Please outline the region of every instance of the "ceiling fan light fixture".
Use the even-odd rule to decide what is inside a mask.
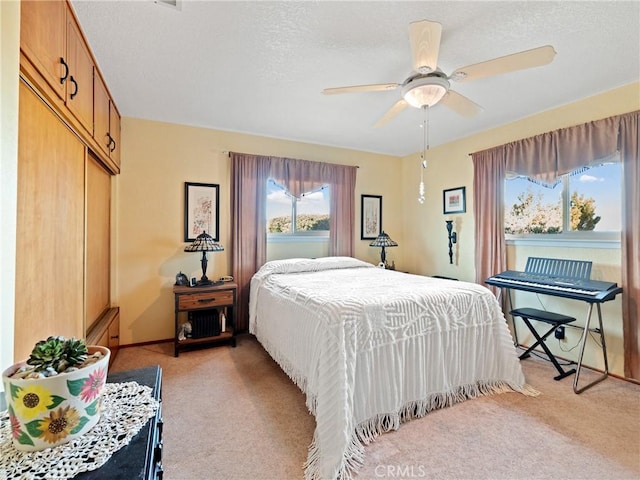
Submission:
[[[436,104],[442,99],[449,89],[449,81],[445,78],[434,76],[418,78],[412,80],[402,87],[402,95],[407,103],[414,107],[419,108],[426,106],[430,107]]]

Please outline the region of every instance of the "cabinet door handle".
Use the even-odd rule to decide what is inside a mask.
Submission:
[[[119,335],[115,335],[110,337],[112,339],[118,339],[119,337]]]
[[[70,99],[72,99],[77,95],[78,91],[78,84],[72,75],[71,77],[70,75],[70,81],[74,84],[75,88],[73,92],[73,93],[70,94]]]
[[[115,140],[111,137],[110,136],[111,140],[110,145],[112,144],[112,147],[110,148],[110,152],[113,152],[116,148],[116,144]]]
[[[60,83],[63,84],[68,77],[69,73],[69,68],[65,61],[63,57],[60,57],[60,61],[63,66],[64,66],[65,70],[64,69],[64,74],[60,79]]]

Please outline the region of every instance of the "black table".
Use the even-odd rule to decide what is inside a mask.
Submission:
[[[108,462],[99,469],[78,474],[74,479],[91,480],[127,480],[132,479],[161,480],[163,476],[162,461],[162,412],[161,393],[162,371],[159,366],[149,367],[108,374],[107,383],[120,383],[134,381],[141,385],[148,386],[153,389],[153,397],[160,402],[157,412],[131,440],[129,444],[123,447],[112,455]]]

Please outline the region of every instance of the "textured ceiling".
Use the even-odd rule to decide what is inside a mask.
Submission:
[[[332,95],[321,95],[322,88],[377,83],[401,83],[412,73],[408,23],[424,19],[441,22],[443,29],[438,66],[448,75],[456,68],[548,44],[558,53],[550,65],[466,83],[452,83],[452,88],[482,106],[484,111],[472,119],[461,117],[441,104],[431,108],[429,138],[432,147],[605,91],[640,80],[640,1],[444,2],[344,2],[324,1],[254,2],[180,1],[177,9],[146,0],[128,1],[71,1],[121,115],[395,155],[405,155],[422,150],[421,110],[409,107],[383,127],[372,127],[400,97],[400,90]]]

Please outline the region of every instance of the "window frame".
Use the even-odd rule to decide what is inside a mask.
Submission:
[[[294,241],[311,241],[329,241],[330,230],[316,230],[300,231],[296,229],[297,221],[297,213],[298,199],[288,194],[287,195],[291,200],[291,210],[292,230],[290,233],[284,232],[266,232],[268,242],[270,241],[284,243]],[[317,192],[331,187],[327,184],[315,190],[305,193],[305,195]],[[266,181],[271,182],[283,189],[286,194],[286,189],[280,185],[271,178]],[[267,220],[266,218],[268,228],[268,217]]]
[[[522,246],[571,247],[616,249],[621,248],[621,231],[571,231],[570,226],[570,216],[571,202],[570,179],[572,172],[561,176],[562,190],[561,194],[562,202],[562,233],[536,233],[520,234],[504,233],[504,225],[506,218],[506,205],[503,201],[503,233],[507,245]],[[507,183],[511,178],[504,178],[505,195]],[[602,165],[610,162],[603,162]]]

